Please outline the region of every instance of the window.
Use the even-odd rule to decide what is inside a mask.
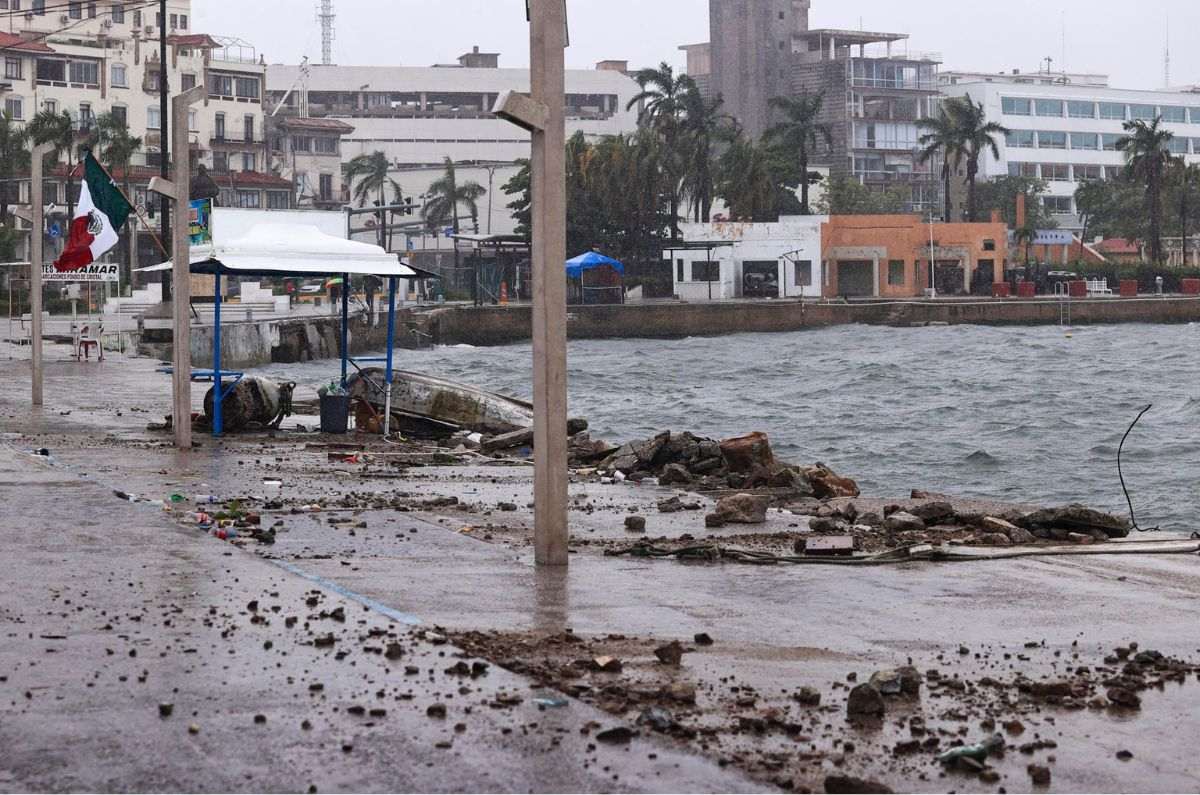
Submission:
[[[123,126],[128,126],[127,109],[125,106],[115,105],[110,108],[110,113],[113,119]]]
[[[1127,106],[1120,103],[1099,102],[1099,118],[1105,120],[1118,120],[1125,121],[1127,114]]]
[[[236,78],[236,95],[238,98],[259,99],[259,82],[257,78]]]
[[[1006,137],[1006,142],[1009,147],[1024,148],[1033,148],[1035,145],[1035,135],[1033,131],[1027,130],[1013,130]]]
[[[332,174],[319,174],[319,196],[322,201],[331,201],[333,197],[333,178]]]
[[[162,154],[158,151],[149,151],[145,153],[146,165],[149,167],[160,167],[162,163]]]
[[[44,182],[43,187],[43,199],[46,204],[57,204],[59,199],[59,186],[57,182]]]
[[[253,142],[255,139],[255,120],[253,115],[245,115],[243,122],[243,130],[244,140],[247,142]]]
[[[1038,168],[1036,163],[1028,162],[1009,162],[1008,167],[1009,176],[1017,177],[1038,178]]]
[[[6,57],[4,67],[4,77],[7,79],[18,80],[22,79],[22,59],[15,57]]]
[[[40,15],[44,15],[46,11],[45,8],[45,0],[32,0],[32,9],[36,14]]]
[[[1131,104],[1129,108],[1131,120],[1140,120],[1151,121],[1155,119],[1158,115],[1156,106],[1151,105],[1135,104]]]
[[[121,64],[113,64],[111,68],[111,85],[114,87],[128,87],[127,78],[127,69],[125,65]]]
[[[1039,131],[1037,135],[1038,141],[1038,148],[1047,149],[1066,149],[1067,141],[1065,132],[1047,131]]]
[[[1048,181],[1070,181],[1070,166],[1067,164],[1059,164],[1043,163],[1041,166],[1041,178]]]
[[[794,267],[794,286],[801,287],[811,286],[813,284],[812,275],[812,260],[800,260],[795,262]]]
[[[181,73],[181,90],[186,91],[196,86],[197,82],[196,75],[191,73]]]
[[[86,130],[92,127],[95,122],[95,118],[91,104],[86,102],[81,102],[78,108],[78,125],[80,130]]]
[[[69,65],[69,74],[71,83],[76,84],[99,85],[99,63],[91,61],[72,61]]]
[[[226,137],[225,114],[218,111],[215,116],[214,138],[222,142]]]
[[[1037,116],[1058,117],[1063,117],[1064,105],[1062,100],[1039,99],[1035,101],[1035,111]]]
[[[188,113],[188,129],[192,132],[198,131],[198,112],[191,108]]]
[[[82,2],[78,1],[68,2],[68,17],[72,19],[82,19]]]
[[[123,24],[125,21],[125,9],[122,3],[114,3],[111,7],[111,19],[114,24]]]
[[[888,264],[888,271],[887,282],[889,286],[903,286],[905,282],[905,260],[890,260]]]
[[[147,110],[147,129],[153,130],[157,130],[161,129],[160,118],[160,108],[157,106],[150,106]]]
[[[135,10],[133,18],[133,26],[136,28],[142,28],[142,14],[141,10]]]
[[[1096,116],[1096,103],[1085,101],[1071,101],[1067,102],[1068,114],[1071,118],[1085,118],[1094,119]]]
[[[66,69],[67,65],[65,61],[45,59],[39,58],[36,63],[36,75],[38,81],[47,82],[66,82]]]
[[[236,206],[243,208],[259,208],[261,205],[261,193],[257,190],[236,190]]]
[[[147,92],[156,93],[159,91],[161,75],[160,71],[156,68],[147,68],[144,78],[144,88]]]
[[[1042,196],[1043,205],[1047,212],[1054,214],[1073,214],[1072,198],[1069,196]]]
[[[48,112],[52,114],[57,112],[57,101],[52,99],[48,99],[43,101],[43,109]]]
[[[228,76],[212,75],[210,79],[209,91],[210,95],[229,97],[233,97],[233,78]]]
[[[251,171],[251,172],[256,170],[256,155],[253,153],[242,153],[242,171]]]
[[[1192,138],[1192,150],[1194,154],[1200,155],[1200,138]]]
[[[1125,167],[1121,166],[1105,166],[1105,179],[1112,180],[1120,179],[1123,175],[1125,171]]]
[[[984,239],[982,243],[982,250],[985,251],[992,252],[996,251],[996,243],[994,239]]]
[[[1101,139],[1102,149],[1106,151],[1117,151],[1118,149],[1117,144],[1124,136],[1120,134],[1114,134],[1106,133],[1101,135]]]
[[[289,193],[285,191],[267,191],[267,203],[268,209],[277,210],[285,210],[290,208]]]
[[[683,282],[685,278],[684,273],[684,259],[676,259],[676,282]]]
[[[1167,146],[1170,153],[1178,155],[1189,153],[1188,139],[1176,136],[1168,141]]]
[[[314,151],[319,154],[325,154],[336,155],[338,152],[338,139],[334,138],[314,138]]]
[[[1095,133],[1070,133],[1070,145],[1072,149],[1087,150],[1099,150],[1099,135]]]
[[[92,1],[87,3],[87,15],[89,19],[94,19],[97,15],[97,6],[96,2]]]
[[[179,25],[180,29],[184,30],[188,30],[188,16],[185,14],[181,14],[179,17]]]
[[[1002,112],[1006,115],[1022,115],[1026,116],[1031,115],[1031,101],[1027,99],[1022,99],[1002,97]]]
[[[228,152],[213,151],[213,170],[218,173],[224,173],[228,172]]]
[[[170,29],[175,31],[178,27],[178,14],[170,14],[169,19]]]
[[[719,262],[711,261],[693,261],[691,264],[691,282],[714,282],[719,281]]]
[[[21,120],[24,118],[23,113],[23,100],[19,97],[6,97],[4,101],[4,111],[6,115],[15,120]]]
[[[310,136],[297,136],[293,138],[293,151],[300,152],[312,152],[313,140]]]
[[[1075,165],[1073,168],[1074,177],[1075,181],[1101,180],[1103,176],[1103,169],[1101,165]]]
[[[1163,122],[1180,123],[1186,123],[1188,116],[1187,108],[1179,106],[1164,106],[1160,109]]]

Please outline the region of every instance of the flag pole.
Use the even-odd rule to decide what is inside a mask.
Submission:
[[[151,235],[164,257],[170,259],[170,255],[160,237],[149,224],[145,222],[140,213],[137,212],[137,206],[130,198],[107,169],[103,165],[92,153],[89,149],[87,155],[93,157],[97,165],[109,180],[112,185],[121,195],[134,211],[133,215],[141,221]],[[131,245],[136,245],[136,231],[135,233]]]

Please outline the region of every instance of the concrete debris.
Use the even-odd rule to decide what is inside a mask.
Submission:
[[[765,496],[741,493],[722,498],[718,502],[713,515],[720,524],[762,524],[766,522],[766,513],[771,499]]]
[[[847,703],[847,717],[852,720],[866,718],[882,717],[886,711],[886,705],[882,695],[876,687],[869,683],[861,683],[850,690]]]
[[[903,532],[920,532],[926,530],[926,523],[919,517],[906,511],[896,511],[888,515],[884,522],[884,527],[888,530]]]
[[[1067,539],[1071,533],[1090,535],[1100,541],[1126,537],[1133,528],[1128,520],[1088,508],[1077,503],[1065,507],[1042,509],[1022,516],[1016,523],[1030,531],[1037,537],[1062,541]]]
[[[681,644],[676,640],[655,649],[654,653],[658,660],[663,664],[671,666],[678,666],[681,664],[682,656],[685,650]]]

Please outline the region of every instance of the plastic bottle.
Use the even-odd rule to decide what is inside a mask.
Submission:
[[[219,498],[213,495],[199,495],[194,498],[194,502],[199,505],[204,504],[215,504],[220,502]]]

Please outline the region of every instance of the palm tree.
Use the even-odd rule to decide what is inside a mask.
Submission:
[[[781,112],[785,120],[767,129],[764,135],[765,140],[776,143],[789,153],[798,157],[801,176],[801,215],[811,215],[809,204],[809,157],[816,153],[822,140],[827,147],[832,147],[833,140],[830,126],[819,121],[824,101],[824,93],[812,95],[804,93],[796,97],[774,97],[768,104]]]
[[[486,189],[474,181],[458,183],[455,163],[447,156],[444,161],[445,169],[443,176],[429,186],[427,200],[422,212],[426,221],[432,229],[449,222],[456,235],[460,230],[459,206],[464,205],[474,219],[478,217],[478,200],[487,193]]]
[[[1116,142],[1117,149],[1125,154],[1127,175],[1144,185],[1149,215],[1150,252],[1153,263],[1162,263],[1162,209],[1165,172],[1172,159],[1169,149],[1169,143],[1174,137],[1173,133],[1160,127],[1162,121],[1161,116],[1148,123],[1141,119],[1125,122],[1123,126],[1127,134]]]
[[[8,220],[8,198],[20,196],[16,188],[15,175],[18,170],[24,170],[29,165],[28,134],[26,130],[14,124],[11,114],[6,111],[0,111],[0,226],[4,226]]]
[[[720,159],[718,192],[729,207],[730,217],[735,220],[764,221],[775,220],[778,183],[772,172],[768,147],[763,142],[756,143],[739,132],[730,143]]]
[[[682,127],[686,141],[681,189],[689,198],[694,221],[698,223],[711,218],[715,187],[714,165],[716,144],[723,138],[728,139],[731,134],[733,118],[720,111],[724,100],[719,97],[707,101],[693,84],[684,95],[685,119]]]
[[[642,69],[633,76],[642,90],[627,103],[627,110],[641,104],[639,123],[655,131],[662,139],[663,147],[661,163],[667,177],[671,216],[670,227],[673,240],[679,237],[678,221],[680,205],[682,160],[684,155],[680,147],[681,123],[686,113],[686,98],[697,89],[695,82],[687,75],[675,75],[672,67],[664,61],[658,68]]]
[[[1189,237],[1189,225],[1192,220],[1191,216],[1195,209],[1195,201],[1200,199],[1200,164],[1188,164],[1184,156],[1180,156],[1173,161],[1173,179],[1178,181],[1179,198],[1181,246],[1181,266],[1187,267],[1187,256]]]
[[[65,153],[67,162],[66,191],[66,199],[68,207],[68,218],[73,218],[75,197],[74,184],[74,170],[76,162],[76,146],[78,137],[75,123],[67,109],[58,113],[48,110],[43,110],[38,112],[30,122],[28,128],[29,134],[35,144],[49,143],[53,145],[53,153],[47,158],[56,164]]]
[[[352,197],[361,208],[370,200],[373,194],[377,194],[376,204],[381,207],[386,205],[386,190],[389,185],[396,191],[400,190],[399,185],[388,176],[392,165],[384,152],[378,150],[370,154],[358,155],[347,164],[345,171],[346,180],[352,185]],[[378,219],[379,245],[386,248],[386,218],[384,210],[380,210]]]
[[[962,149],[961,154],[966,164],[968,188],[968,220],[972,222],[976,221],[976,182],[979,171],[980,157],[989,150],[997,160],[1000,156],[996,136],[1006,136],[1010,133],[1009,129],[996,122],[988,122],[982,103],[975,103],[967,93],[960,102],[956,102],[951,112],[958,125],[958,139]]]
[[[917,160],[921,165],[941,158],[944,198],[944,222],[952,223],[951,180],[952,169],[958,167],[966,151],[965,143],[961,135],[962,128],[959,123],[960,111],[960,102],[956,97],[944,101],[940,106],[937,117],[924,117],[917,121],[918,128],[929,130],[918,138],[918,143],[921,148]]]

